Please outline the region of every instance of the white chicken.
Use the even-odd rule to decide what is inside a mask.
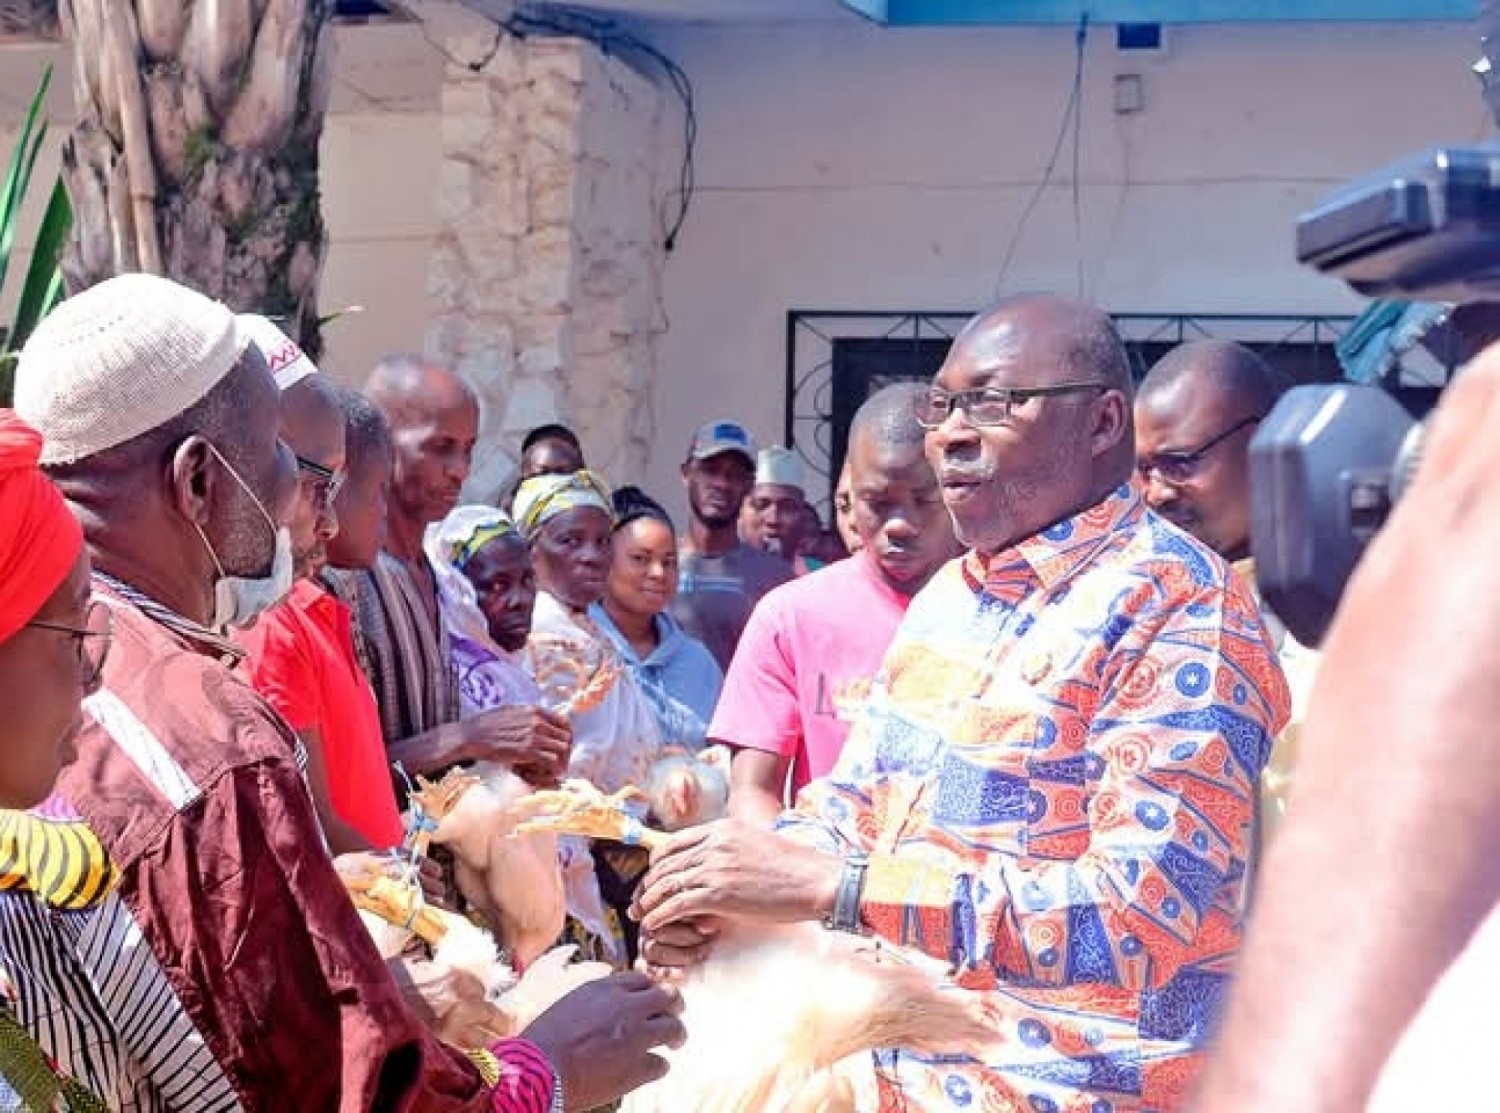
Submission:
[[[721,818],[728,812],[730,753],[724,746],[710,746],[696,755],[683,751],[665,751],[651,767],[644,790],[652,814],[664,831],[674,832]]]
[[[688,1041],[682,1048],[662,1053],[673,1065],[667,1077],[627,1097],[620,1113],[853,1113],[874,1109],[875,1093],[871,1050],[891,1047],[983,1057],[1001,1041],[980,995],[948,985],[936,961],[885,947],[859,937],[833,933],[813,924],[730,926],[722,928],[708,960],[680,979]],[[534,794],[518,806],[528,816],[516,829],[521,832],[546,830],[623,841],[651,849],[660,846],[667,836],[643,825],[629,812],[633,789],[607,796],[583,782],[566,782],[561,790]]]
[[[451,773],[436,785],[425,782],[413,798],[436,823],[429,833],[431,841],[448,848],[454,855],[456,880],[464,898],[485,918],[516,968],[522,970],[554,944],[562,931],[567,903],[556,835],[546,832],[512,836],[519,817],[514,806],[532,792],[528,784],[505,768],[481,763],[466,773]]]
[[[978,995],[946,986],[925,963],[912,963],[859,937],[835,934],[811,923],[777,927],[726,927],[707,962],[687,972],[680,983],[688,1041],[682,1048],[662,1052],[673,1066],[665,1078],[627,1097],[620,1113],[851,1113],[874,1108],[873,1049],[893,1046],[936,1053],[982,1055],[999,1039]]]

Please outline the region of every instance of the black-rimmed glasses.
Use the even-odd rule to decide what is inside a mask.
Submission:
[[[302,477],[310,486],[316,511],[321,514],[327,512],[332,506],[346,479],[346,475],[296,454],[296,462]]]
[[[62,633],[74,638],[82,687],[91,691],[98,683],[112,643],[113,630],[112,615],[108,606],[97,600],[91,600],[84,611],[84,625],[80,627],[40,620],[28,622],[29,627]]]
[[[1087,391],[1106,391],[1108,387],[1100,382],[1076,382],[1045,386],[1025,387],[989,387],[953,392],[934,387],[917,400],[915,407],[916,421],[925,429],[938,429],[955,410],[961,410],[968,424],[977,428],[1001,425],[1010,420],[1015,409],[1033,398],[1056,396]]]
[[[1255,425],[1264,419],[1264,415],[1256,415],[1244,419],[1192,450],[1174,450],[1137,458],[1137,470],[1143,480],[1149,480],[1153,472],[1168,484],[1177,484],[1189,481],[1196,475],[1204,460],[1214,449],[1245,428]]]

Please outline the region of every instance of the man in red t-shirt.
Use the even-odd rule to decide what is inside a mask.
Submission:
[[[288,382],[282,393],[282,437],[298,456],[300,487],[297,508],[290,523],[298,580],[289,597],[238,639],[247,650],[250,681],[300,736],[308,752],[308,779],[328,846],[334,855],[399,846],[404,832],[391,780],[374,694],[356,656],[351,611],[318,579],[336,544],[340,563],[372,563],[379,546],[385,494],[392,472],[392,446],[388,430],[375,407],[360,396],[342,392],[320,375],[308,374]],[[312,366],[298,351],[302,365]]]

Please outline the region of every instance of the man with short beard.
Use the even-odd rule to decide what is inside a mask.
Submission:
[[[779,556],[791,563],[805,537],[805,491],[801,463],[793,451],[780,446],[772,446],[759,451],[753,485],[742,506],[740,529],[742,539],[748,546]]]
[[[682,472],[690,509],[688,528],[679,543],[679,588],[672,615],[687,634],[705,643],[723,670],[728,668],[742,632],[757,601],[770,590],[793,577],[789,562],[741,543],[738,531],[741,508],[753,485],[756,465],[755,443],[746,429],[734,421],[718,421],[701,426],[692,440]]]
[[[637,902],[648,963],[674,967],[700,960],[721,921],[812,922],[920,950],[947,966],[959,986],[983,995],[999,1041],[982,1059],[893,1049],[876,1053],[882,1107],[922,1113],[985,1109],[1081,1110],[1144,1113],[1183,1109],[1232,971],[1245,918],[1245,874],[1256,785],[1273,737],[1287,717],[1288,692],[1250,591],[1216,554],[1150,512],[1135,481],[1129,362],[1115,327],[1096,307],[1035,294],[1005,300],[966,326],[918,407],[929,456],[958,537],[971,551],[939,572],[908,608],[865,710],[830,777],[811,783],[774,835],[734,818],[677,835],[656,851]]]
[[[0,962],[14,1013],[53,1060],[116,1110],[359,1109],[539,1113],[563,1107],[560,1086],[582,1107],[606,1102],[661,1071],[648,1044],[679,1039],[673,999],[638,980],[614,980],[565,1000],[527,1029],[528,1040],[500,1042],[479,1057],[500,1084],[486,1084],[480,1063],[435,1041],[406,1006],[322,847],[290,728],[234,671],[243,654],[225,634],[274,606],[292,584],[292,545],[285,525],[298,485],[295,457],[279,438],[278,393],[265,359],[225,307],[163,278],[129,274],[109,280],[64,301],[35,331],[22,351],[16,381],[16,408],[44,436],[43,462],[82,523],[95,568],[94,593],[110,607],[115,637],[72,764],[58,780],[58,795],[36,813],[7,815],[5,884],[0,890]],[[635,1046],[606,1061],[622,1035]]]

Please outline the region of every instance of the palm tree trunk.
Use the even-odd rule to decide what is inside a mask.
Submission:
[[[315,357],[320,349],[316,297],[326,238],[319,205],[319,142],[328,99],[333,0],[62,0],[59,14],[75,52],[75,94],[80,117],[62,150],[63,175],[75,210],[74,233],[62,262],[70,291],[84,288],[120,272],[140,270],[163,274],[226,302],[234,309],[271,315]]]

